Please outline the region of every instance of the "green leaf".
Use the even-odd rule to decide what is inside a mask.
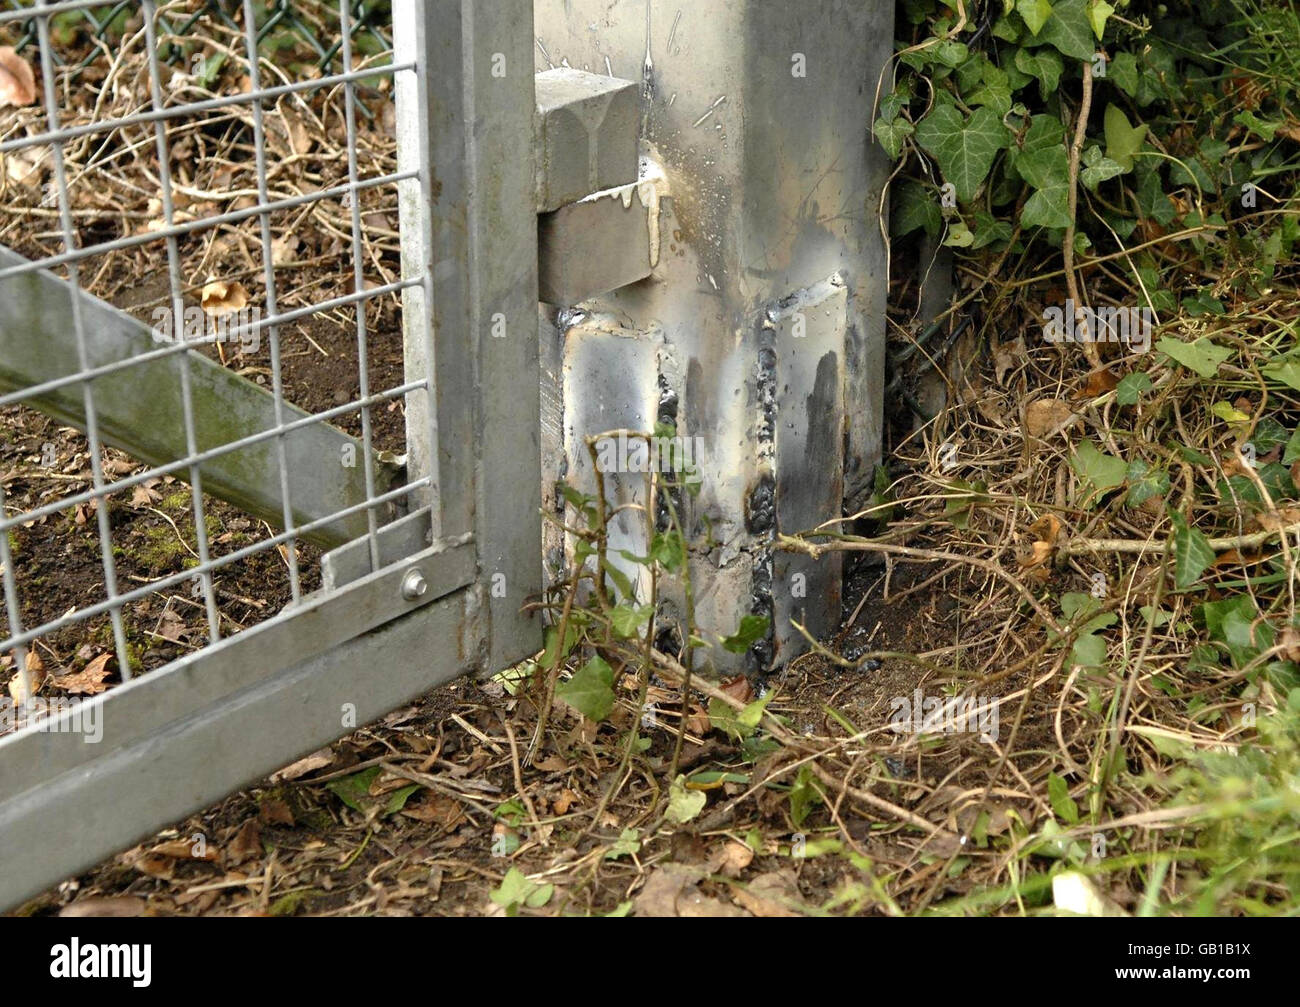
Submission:
[[[1069,795],[1069,789],[1065,779],[1053,773],[1049,773],[1048,782],[1048,791],[1050,804],[1056,816],[1068,825],[1073,825],[1077,823],[1079,816],[1079,810],[1077,804]]]
[[[740,626],[735,633],[722,639],[722,647],[732,653],[743,654],[749,650],[751,646],[766,635],[771,621],[765,616],[753,614],[747,614],[741,618]]]
[[[1104,0],[1091,0],[1088,9],[1088,18],[1097,40],[1102,41],[1106,22],[1116,9]]]
[[[638,831],[634,828],[624,828],[621,833],[619,839],[613,843],[605,853],[605,859],[613,860],[639,852],[641,845]]]
[[[1206,337],[1201,337],[1189,344],[1171,337],[1162,337],[1156,344],[1155,348],[1183,366],[1188,368],[1203,378],[1211,378],[1216,375],[1219,365],[1234,354],[1232,349],[1219,346]]]
[[[943,242],[944,246],[962,248],[973,246],[975,237],[963,220],[957,219],[951,225],[947,236]]]
[[[1058,0],[1038,36],[1040,40],[1051,44],[1063,54],[1084,61],[1091,61],[1095,51],[1092,29],[1085,0]]]
[[[1152,383],[1148,375],[1144,372],[1134,372],[1124,376],[1117,385],[1116,392],[1116,400],[1118,404],[1128,406],[1135,405],[1140,399],[1143,394],[1152,388]]]
[[[1135,156],[1141,148],[1149,128],[1145,123],[1135,127],[1131,125],[1123,110],[1112,103],[1107,105],[1104,116],[1104,133],[1106,141],[1106,156],[1120,166],[1122,171],[1126,173],[1132,170]]]
[[[1124,173],[1124,169],[1116,162],[1102,154],[1100,147],[1094,145],[1083,155],[1083,161],[1085,165],[1080,174],[1080,179],[1089,190],[1095,191],[1100,183]]]
[[[397,813],[402,810],[410,796],[422,788],[419,784],[402,787],[388,795],[388,799],[383,810],[383,816],[387,817]]]
[[[609,664],[599,656],[595,656],[584,665],[566,682],[561,683],[556,689],[556,695],[586,717],[594,721],[603,721],[612,710],[615,700],[613,689],[614,673]]]
[[[1064,64],[1059,54],[1051,48],[1042,47],[1034,49],[1021,48],[1017,50],[1014,59],[1014,66],[1024,73],[1038,80],[1040,96],[1045,99],[1056,92],[1064,69]]]
[[[1071,466],[1085,483],[1084,507],[1090,508],[1095,505],[1098,499],[1107,492],[1123,484],[1127,476],[1128,466],[1122,459],[1099,451],[1090,441],[1082,441],[1070,461]]]
[[[1139,85],[1139,75],[1135,55],[1127,51],[1117,53],[1107,64],[1107,79],[1131,97],[1137,97]]]
[[[1103,638],[1092,633],[1083,633],[1076,637],[1071,653],[1071,663],[1084,668],[1098,668],[1106,666],[1107,648],[1106,642]]]
[[[932,236],[938,234],[942,226],[942,213],[935,192],[918,182],[909,181],[899,188],[893,202],[893,211],[890,219],[891,231],[898,238],[920,228]]]
[[[1178,214],[1168,195],[1164,192],[1158,171],[1152,170],[1143,176],[1137,187],[1137,199],[1140,212],[1145,216],[1164,226],[1170,224]]]
[[[1170,517],[1175,529],[1173,540],[1175,565],[1175,583],[1178,589],[1185,589],[1196,583],[1204,572],[1215,559],[1215,554],[1204,534],[1189,525],[1181,513],[1171,510]]]
[[[685,785],[685,775],[679,774],[671,785],[666,817],[671,821],[679,824],[687,822],[696,817],[706,804],[707,796],[703,791],[687,789]]]
[[[915,128],[912,123],[903,118],[899,117],[890,122],[886,122],[883,118],[875,121],[873,128],[876,139],[892,160],[896,160],[900,155],[903,142],[915,132]]]
[[[1146,462],[1139,459],[1130,464],[1127,476],[1129,487],[1126,504],[1131,507],[1138,507],[1148,499],[1164,496],[1170,489],[1170,480],[1167,472],[1162,469],[1151,469]]]
[[[612,609],[610,613],[612,627],[617,635],[625,639],[639,635],[640,627],[647,622],[653,610],[652,606],[647,605],[639,606],[625,602]]]
[[[363,801],[369,798],[369,789],[371,784],[381,771],[381,767],[376,766],[362,771],[327,783],[326,787],[337,796],[349,807],[357,811],[364,811]]]
[[[1300,427],[1297,427],[1296,431],[1292,434],[1287,443],[1282,460],[1283,464],[1290,465],[1300,459]]]
[[[1025,227],[1067,228],[1072,220],[1069,211],[1069,183],[1063,183],[1040,188],[1031,195],[1022,209],[1021,222]]]
[[[679,572],[684,564],[686,550],[682,535],[674,529],[666,532],[658,532],[653,536],[649,557],[658,563],[668,572]]]
[[[1282,383],[1296,390],[1300,390],[1300,360],[1291,359],[1271,363],[1262,367],[1261,372],[1266,376]]]
[[[1230,423],[1249,422],[1250,416],[1237,409],[1230,403],[1221,400],[1215,402],[1211,407],[1211,412],[1216,416]]]
[[[499,887],[490,891],[490,899],[507,910],[509,915],[513,915],[520,905],[525,905],[531,908],[538,908],[550,900],[554,891],[553,884],[539,884],[532,881],[517,867],[511,867]]]
[[[936,106],[922,121],[916,131],[916,138],[922,147],[935,158],[945,179],[953,185],[958,199],[965,203],[972,200],[986,177],[999,151],[1006,145],[1008,132],[997,112],[989,106],[980,107],[966,120],[952,104],[943,103]]]
[[[801,827],[811,810],[821,802],[821,794],[813,784],[814,775],[810,765],[804,764],[800,768],[795,781],[789,793],[791,819],[796,828]]]
[[[1034,36],[1038,36],[1051,13],[1053,8],[1049,0],[1016,0],[1015,9]]]

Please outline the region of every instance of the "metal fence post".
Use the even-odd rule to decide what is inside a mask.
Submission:
[[[499,668],[539,648],[538,623],[521,612],[522,604],[541,589],[540,513],[539,374],[537,330],[537,236],[534,197],[533,10],[531,0],[476,3],[469,0],[399,0],[393,5],[397,61],[414,58],[421,68],[417,79],[398,82],[399,171],[419,164],[420,177],[400,194],[404,277],[422,276],[423,284],[406,292],[404,333],[408,380],[435,376],[430,396],[415,395],[408,403],[408,463],[413,476],[432,476],[435,535],[454,536],[472,530],[478,542],[481,587],[491,623],[484,667]]]

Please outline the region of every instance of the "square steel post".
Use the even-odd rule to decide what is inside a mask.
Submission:
[[[540,626],[520,609],[541,587],[539,388],[534,132],[533,15],[531,0],[426,0],[399,0],[394,5],[395,57],[418,62],[420,73],[398,75],[399,171],[419,170],[419,178],[404,182],[400,202],[404,278],[422,277],[423,285],[406,290],[403,313],[407,380],[431,379],[431,392],[407,398],[408,470],[413,478],[432,478],[433,535],[450,538],[472,532],[478,544],[481,592],[491,621],[483,667],[495,670],[540,648]]]

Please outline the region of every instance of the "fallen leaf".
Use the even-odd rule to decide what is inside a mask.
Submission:
[[[698,890],[697,883],[704,875],[703,869],[675,863],[668,863],[656,868],[634,900],[633,911],[637,916],[668,917],[734,917],[751,915],[746,911],[717,899],[706,896]]]
[[[729,878],[736,878],[754,859],[754,851],[746,844],[733,840],[729,840],[718,850],[710,860],[708,866],[710,873],[720,873]]]
[[[1025,408],[1025,429],[1030,436],[1041,438],[1074,422],[1075,415],[1066,402],[1055,398],[1033,400]]]
[[[1041,565],[1050,557],[1053,549],[1052,545],[1044,541],[1034,541],[1028,552],[1019,554],[1016,560],[1021,569],[1030,569]]]
[[[771,871],[759,875],[743,888],[736,888],[731,894],[732,899],[756,917],[794,917],[802,914],[790,908],[789,903],[799,903],[799,893],[793,875],[783,871]]]
[[[248,293],[241,283],[221,281],[211,277],[202,289],[200,301],[203,311],[211,317],[219,317],[243,309],[248,304]]]
[[[1270,531],[1278,530],[1300,522],[1300,507],[1284,507],[1257,515],[1256,520],[1261,528]]]
[[[173,858],[165,855],[146,853],[136,860],[132,865],[137,870],[149,876],[164,879],[170,879],[173,875],[175,863]]]
[[[313,753],[272,774],[269,780],[273,783],[295,780],[307,774],[328,766],[332,765],[334,758],[331,750],[327,748]]]
[[[720,683],[721,690],[742,703],[749,703],[753,697],[753,688],[747,677],[743,674],[724,679]]]
[[[26,651],[26,665],[31,682],[33,694],[41,689],[48,677],[43,660],[35,649],[31,648]],[[15,704],[23,703],[28,698],[21,674],[17,674],[8,682],[8,691]]]
[[[573,804],[580,801],[579,796],[571,789],[565,788],[558,797],[552,803],[552,810],[555,815],[565,815]]]
[[[145,915],[146,902],[141,898],[129,896],[107,896],[103,897],[91,897],[72,902],[61,909],[58,916],[68,918],[117,917],[135,917]]]
[[[226,861],[228,867],[241,864],[248,860],[260,858],[263,852],[260,834],[260,827],[256,818],[248,818],[228,845]]]
[[[176,839],[159,844],[148,851],[148,855],[153,856],[168,857],[181,860],[194,859],[209,861],[216,861],[219,857],[219,851],[213,846],[204,844],[201,855],[195,853],[198,843],[188,839]]]
[[[1062,526],[1060,519],[1054,513],[1047,513],[1030,525],[1027,531],[1034,539],[1045,542],[1050,546],[1055,546]]]
[[[82,671],[55,678],[54,685],[67,692],[74,694],[95,695],[106,691],[108,687],[106,680],[111,673],[108,667],[114,656],[109,653],[104,653],[92,660]]]
[[[1076,397],[1092,399],[1113,390],[1118,386],[1119,377],[1107,368],[1099,368],[1088,374],[1086,382],[1082,388],[1077,391]]]
[[[295,827],[296,823],[291,810],[285,801],[278,799],[266,799],[259,806],[259,820],[266,825],[282,825],[290,827]]]
[[[402,815],[421,822],[436,824],[446,831],[450,831],[467,819],[460,802],[446,795],[425,791],[416,800],[408,801],[401,811]]]
[[[0,109],[10,105],[21,106],[31,104],[36,101],[37,94],[34,76],[31,66],[9,46],[0,46]]]

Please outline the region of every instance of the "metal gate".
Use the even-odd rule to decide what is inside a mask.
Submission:
[[[327,5],[340,37],[315,74],[283,68],[260,47],[286,4],[102,4],[75,0],[0,11],[0,31],[33,39],[16,57],[35,66],[32,113],[0,120],[0,158],[17,167],[9,182],[41,186],[42,249],[24,255],[0,247],[0,411],[33,408],[84,431],[84,472],[0,481],[0,544],[5,622],[0,650],[15,680],[6,714],[20,726],[0,739],[0,905],[8,907],[467,669],[499,669],[536,651],[541,633],[523,606],[541,588],[537,239],[534,181],[532,1],[395,0],[391,62],[353,53],[356,1]],[[137,582],[119,575],[122,501],[171,478],[192,486],[192,536],[177,534],[192,553],[181,569]],[[285,371],[315,319],[341,317],[355,328],[355,377],[342,401],[304,409],[286,390]],[[115,659],[122,684],[72,703],[43,702],[38,677],[43,642],[76,626],[99,626],[104,665]],[[66,535],[70,551],[90,549],[103,574],[92,599],[79,594],[70,610],[24,622],[25,598],[58,589],[58,570],[39,584],[24,580],[25,551],[35,535]],[[133,633],[137,613],[179,594],[205,611],[207,636],[193,652],[143,675]],[[219,610],[225,578],[239,563],[279,555],[289,599],[281,613],[236,633]],[[292,226],[324,205],[338,208],[337,292],[293,288]],[[157,160],[154,220],[107,228],[93,188],[111,189],[108,166],[144,150]],[[154,326],[90,293],[119,257],[152,247],[165,263]],[[120,37],[95,42],[108,69],[88,107],[59,45],[71,15],[94,10],[123,19]],[[248,223],[250,274],[237,284],[193,275],[210,237]],[[402,373],[384,387],[371,363],[380,339],[367,309],[401,298]],[[401,246],[400,269],[390,278],[362,241],[382,193],[393,196]],[[380,171],[358,141],[392,87],[396,93],[397,170]],[[347,156],[309,159],[319,119],[306,98],[323,93],[342,116]],[[210,524],[214,497],[279,526],[261,537],[223,541]],[[202,145],[234,135],[225,193],[196,176]],[[184,328],[199,301],[237,302],[242,294],[259,312],[223,330],[201,312],[195,334]],[[373,426],[396,402],[405,404],[405,458],[378,450]],[[266,345],[252,381],[225,359],[232,338]],[[307,157],[312,183],[288,185],[286,167]],[[321,547],[319,589],[304,556]],[[109,448],[123,449],[139,464],[114,465]],[[129,76],[127,58],[142,56],[147,73]],[[240,85],[214,91],[213,70]],[[273,138],[284,133],[284,157],[273,157]]]

